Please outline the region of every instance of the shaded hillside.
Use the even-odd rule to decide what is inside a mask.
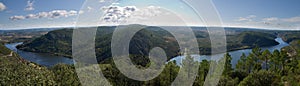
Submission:
[[[294,40],[300,40],[300,31],[281,31],[283,32],[279,32],[279,34],[283,39],[284,41],[289,43],[293,41]]]
[[[257,46],[260,47],[273,46],[279,44],[279,43],[274,40],[276,37],[275,35],[259,32],[243,32],[237,35],[227,36],[228,48],[228,50],[232,50],[248,48],[253,48]]]
[[[130,42],[130,49],[129,53],[131,54],[138,55],[148,55],[148,53],[152,48],[157,47],[161,47],[165,50],[166,50],[168,58],[169,57],[173,57],[177,55],[178,51],[179,50],[178,45],[175,41],[167,38],[174,38],[171,34],[164,30],[158,27],[146,27],[135,34],[133,38]],[[72,53],[71,50],[72,40],[72,29],[64,29],[60,30],[52,31],[47,34],[28,43],[18,46],[18,48],[22,50],[34,52],[49,53],[53,53],[59,55],[69,56],[70,57]],[[113,32],[115,27],[99,27],[97,31],[96,40],[95,39],[96,45],[96,54],[98,58],[99,61],[111,57],[111,49],[110,51],[112,34]]]
[[[234,34],[226,35],[227,47],[227,51],[232,51],[236,50],[252,48],[257,47],[255,46],[262,47],[273,46],[279,44],[279,43],[274,40],[276,37],[275,35],[261,32],[257,32],[251,31],[252,32],[245,31],[247,32],[238,32],[238,34]],[[206,36],[204,35],[208,33],[201,34],[203,35],[202,37],[201,35],[198,39],[197,32],[198,31],[194,31],[196,34],[198,41],[199,49],[202,55],[203,54],[210,54],[211,50],[211,46],[209,38],[209,36]],[[203,36],[206,38],[202,38]]]
[[[297,39],[294,40],[289,43],[290,45],[283,48],[282,49],[282,50],[287,52],[289,56],[295,57],[299,57],[300,55],[299,51],[300,53],[300,40],[295,40]]]
[[[52,53],[57,54],[70,56],[71,54],[71,48],[72,30],[70,29],[60,29],[62,30],[58,30],[52,31],[40,37],[35,39],[32,41],[28,43],[25,43],[25,45],[19,46],[17,47],[19,48],[26,51],[36,52],[47,53]]]

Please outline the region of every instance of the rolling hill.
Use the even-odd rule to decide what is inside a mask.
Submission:
[[[178,44],[172,35],[168,32],[164,30],[159,27],[151,26],[147,26],[134,35],[133,39],[130,42],[130,49],[129,53],[135,55],[148,56],[148,52],[155,47],[160,47],[164,49],[169,59],[175,56],[180,55],[179,48]],[[18,46],[19,49],[27,51],[45,53],[49,53],[71,57],[72,53],[71,47],[72,43],[72,29],[62,29],[60,30],[50,31],[49,33],[38,38],[32,41],[25,43],[22,45]],[[260,47],[277,45],[278,43],[274,40],[276,37],[275,35],[261,32],[245,31],[234,34],[227,35],[227,50],[229,51],[248,48],[252,48],[258,46]],[[112,26],[111,27],[105,26],[107,27],[98,27],[97,31],[96,40],[95,39],[96,45],[96,54],[98,61],[102,61],[110,57],[111,57],[111,49],[110,51],[111,43],[111,39],[113,32],[116,27]],[[210,54],[210,45],[209,36],[207,31],[200,30],[195,27],[193,30],[198,40],[199,48],[201,52],[200,54]],[[129,25],[129,27],[133,27],[136,25]]]

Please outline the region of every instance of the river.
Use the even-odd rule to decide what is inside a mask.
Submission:
[[[20,50],[17,49],[16,46],[21,44],[23,43],[13,43],[11,44],[6,44],[5,46],[11,50],[12,50],[17,53],[23,58],[26,60],[36,63],[43,66],[50,67],[57,64],[61,63],[68,64],[73,64],[73,60],[70,58],[59,56],[54,55],[45,53],[40,53],[28,52]]]
[[[53,54],[39,53],[28,52],[20,50],[19,50],[15,47],[18,45],[23,43],[13,43],[11,44],[6,44],[5,46],[10,49],[17,53],[22,57],[27,60],[44,66],[49,67],[50,67],[56,64],[61,63],[69,64],[73,64],[73,60],[72,59],[60,56],[52,55]],[[235,66],[235,65],[239,59],[243,52],[244,53],[247,55],[253,50],[251,49],[244,49],[242,50],[232,51],[228,53],[232,56],[232,64],[234,68]],[[277,41],[279,44],[275,46],[268,47],[264,47],[262,48],[263,50],[267,49],[271,51],[272,52],[277,49],[279,50],[284,47],[289,45],[289,44],[285,42],[280,38],[276,38],[275,41]],[[195,60],[201,62],[199,61],[205,60],[203,59],[209,60],[209,58],[213,57],[223,57],[224,54],[217,54],[215,55],[200,55],[202,56],[196,55],[192,55],[190,56],[195,57]],[[184,59],[184,56],[178,56],[174,58],[169,61],[176,61],[178,65],[182,65],[181,64],[182,59]],[[217,59],[219,58],[215,58]]]
[[[232,57],[232,61],[231,63],[234,69],[235,67],[235,66],[240,58],[240,57],[244,52],[246,56],[250,55],[248,54],[252,52],[252,49],[241,49],[243,50],[239,50],[228,52],[231,56]],[[262,50],[266,50],[267,49],[271,52],[273,52],[275,50],[279,50],[284,47],[289,45],[289,44],[283,41],[281,37],[280,39],[279,37],[274,40],[276,41],[280,44],[274,46],[268,47],[263,47]],[[201,62],[203,60],[210,60],[211,56],[212,57],[216,58],[213,60],[216,60],[224,56],[224,52],[223,54],[209,55],[190,55],[195,58],[194,60]],[[171,59],[170,61],[174,61],[175,60],[177,64],[177,65],[181,65],[182,59],[186,58],[184,57],[186,56],[178,56],[176,57]]]

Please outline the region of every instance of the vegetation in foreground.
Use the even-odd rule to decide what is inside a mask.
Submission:
[[[4,45],[0,44],[0,85],[3,86],[16,86],[37,85],[58,85],[62,86],[71,85],[80,85],[80,84],[76,75],[76,72],[74,71],[74,67],[70,65],[60,64],[57,65],[49,69],[47,68],[25,60],[20,57],[15,53],[5,47]]]

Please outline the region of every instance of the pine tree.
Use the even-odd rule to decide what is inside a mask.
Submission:
[[[244,52],[238,61],[238,63],[236,65],[236,69],[240,71],[246,71],[246,62],[247,58]]]
[[[269,63],[268,62],[270,57],[271,59],[272,55],[269,50],[265,50],[265,52],[264,50],[260,59],[262,61],[264,61],[265,66],[264,69],[265,67],[268,71],[269,66],[268,65]]]
[[[227,53],[224,55],[225,59],[224,57],[225,61],[225,66],[223,74],[227,74],[226,75],[228,74],[233,70],[231,62],[232,58],[230,54],[228,53]]]

